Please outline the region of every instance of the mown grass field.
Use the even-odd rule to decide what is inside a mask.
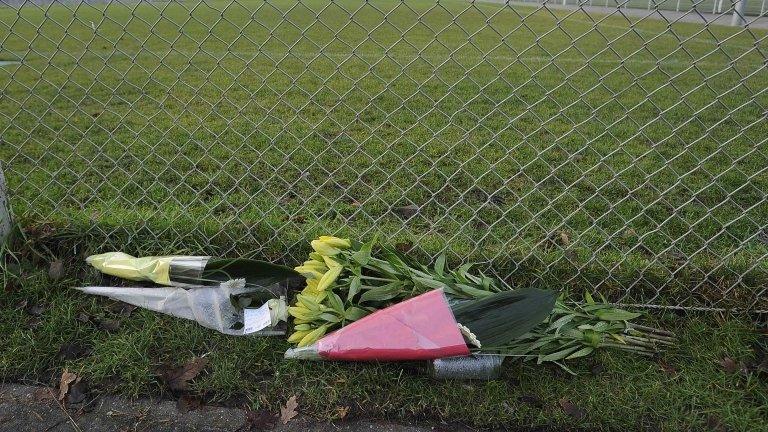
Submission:
[[[0,8],[0,60],[21,60],[21,66],[0,66],[0,149],[16,215],[29,240],[13,244],[18,260],[4,263],[0,307],[0,380],[54,383],[64,366],[84,377],[93,392],[171,395],[153,372],[162,364],[180,365],[194,356],[206,355],[210,362],[191,389],[211,403],[229,402],[274,411],[290,396],[298,395],[300,412],[331,420],[349,407],[349,416],[456,422],[474,426],[600,430],[699,430],[724,426],[736,431],[765,430],[768,388],[765,378],[766,343],[748,317],[658,312],[647,319],[678,334],[680,343],[657,360],[610,353],[574,362],[575,378],[558,369],[510,361],[502,380],[486,383],[434,382],[412,365],[357,365],[284,362],[281,354],[288,345],[278,338],[227,338],[188,322],[138,310],[125,317],[108,301],[82,295],[71,286],[108,282],[83,267],[86,254],[116,248],[135,253],[243,254],[294,264],[307,252],[309,238],[325,232],[361,237],[375,233],[425,259],[447,246],[452,262],[479,260],[512,283],[599,290],[613,299],[674,304],[768,308],[760,294],[768,282],[764,229],[768,223],[766,121],[765,31],[643,21],[632,25],[624,18],[464,2],[270,2],[222,1]],[[562,411],[560,398],[572,401],[586,414],[579,420]],[[65,262],[62,278],[48,276],[47,264],[57,258]],[[66,360],[59,352],[66,343],[86,349]],[[732,374],[719,364],[727,356],[745,368]],[[119,328],[102,328],[103,320],[120,321]],[[397,208],[411,205],[420,208],[412,216]]]
[[[515,284],[595,286],[615,300],[708,306],[767,308],[759,294],[768,279],[765,236],[768,183],[765,108],[768,104],[765,31],[646,20],[632,24],[624,17],[463,2],[276,2],[154,3],[0,8],[0,58],[23,63],[0,68],[0,157],[5,164],[15,212],[24,226],[47,224],[97,249],[118,248],[137,253],[246,254],[294,264],[307,252],[307,239],[326,231],[363,237],[379,231],[386,242],[403,244],[427,259],[446,247],[453,261],[479,260]],[[418,205],[418,213],[406,221],[397,207]]]
[[[677,332],[678,343],[657,360],[603,351],[593,358],[574,360],[568,365],[579,374],[573,377],[558,368],[508,359],[501,380],[486,382],[435,381],[424,374],[420,364],[353,364],[286,361],[281,357],[288,344],[280,338],[226,337],[191,322],[137,309],[127,316],[121,305],[101,298],[86,296],[70,288],[80,284],[111,284],[120,282],[102,278],[78,262],[66,261],[61,279],[51,279],[44,264],[25,259],[11,269],[15,276],[0,297],[0,380],[56,385],[64,367],[82,377],[89,386],[88,400],[102,393],[178,398],[156,374],[162,365],[179,366],[200,355],[210,359],[202,373],[192,381],[189,394],[202,396],[207,404],[223,403],[276,413],[289,397],[297,395],[300,413],[338,422],[346,410],[346,418],[381,418],[404,422],[422,421],[523,431],[562,430],[616,431],[765,431],[768,402],[768,342],[747,317],[723,317],[710,313],[655,313],[645,321]],[[584,416],[577,418],[563,410],[560,399],[570,400]],[[733,371],[721,365],[725,358],[733,359]],[[121,415],[140,415],[128,411]]]

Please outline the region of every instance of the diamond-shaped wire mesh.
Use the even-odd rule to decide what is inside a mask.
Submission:
[[[371,0],[104,2],[4,2],[0,10],[0,148],[16,217],[27,229],[49,228],[94,250],[117,249],[135,253],[246,254],[296,264],[307,252],[307,240],[323,232],[366,238],[378,233],[382,240],[425,261],[445,250],[453,263],[472,261],[511,284],[597,291],[618,302],[666,307],[768,310],[765,293],[768,282],[768,152],[766,34],[765,4],[750,0],[743,10],[747,26],[729,27],[735,5],[727,1],[608,1],[533,3]]]

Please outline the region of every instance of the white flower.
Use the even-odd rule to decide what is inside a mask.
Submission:
[[[220,288],[224,289],[235,290],[243,289],[245,287],[246,281],[243,277],[238,279],[233,279],[225,281],[220,284]]]
[[[456,323],[461,333],[467,341],[470,344],[477,347],[477,348],[481,348],[481,344],[477,337],[473,334],[469,328],[459,323]]]

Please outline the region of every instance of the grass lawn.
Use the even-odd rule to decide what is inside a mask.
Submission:
[[[383,418],[401,421],[456,422],[467,426],[505,428],[512,430],[616,430],[680,431],[693,430],[765,431],[768,411],[768,341],[746,317],[723,317],[713,314],[658,314],[648,318],[650,323],[676,331],[680,342],[657,360],[604,352],[592,358],[576,360],[569,364],[579,375],[572,376],[556,367],[538,366],[509,359],[501,379],[493,382],[437,382],[419,372],[420,365],[315,363],[282,360],[282,352],[289,346],[280,338],[227,337],[187,321],[136,309],[127,317],[116,302],[83,294],[70,288],[81,283],[113,284],[79,263],[66,262],[63,278],[52,281],[45,266],[23,259],[21,265],[6,269],[8,284],[0,301],[0,381],[20,381],[55,386],[64,367],[84,378],[92,396],[102,393],[180,397],[167,389],[154,371],[164,365],[180,366],[197,355],[210,359],[202,373],[192,381],[190,393],[202,395],[207,403],[226,403],[274,412],[291,396],[298,396],[300,412],[325,420],[337,420],[348,407],[347,418]],[[561,399],[571,401],[584,416],[579,418],[562,410]],[[735,371],[722,367],[723,359],[732,358]]]
[[[768,308],[761,291],[768,282],[766,231],[768,189],[766,31],[646,20],[630,26],[626,18],[478,3],[412,1],[274,2],[157,3],[0,8],[0,60],[23,60],[21,65],[0,67],[0,149],[19,221],[27,228],[42,224],[97,251],[116,248],[135,253],[243,254],[294,264],[306,253],[308,237],[330,232],[363,237],[375,232],[425,258],[447,247],[452,261],[477,260],[517,285],[595,287],[615,300],[703,306]],[[417,205],[420,210],[406,222],[398,207]]]
[[[204,354],[210,361],[191,389],[211,403],[235,403],[274,411],[292,395],[298,395],[300,412],[333,420],[348,406],[348,416],[459,422],[472,426],[601,430],[767,430],[766,341],[747,316],[660,312],[648,320],[678,333],[680,343],[657,360],[607,353],[573,363],[577,377],[556,369],[510,361],[502,379],[487,383],[436,382],[421,374],[418,366],[286,362],[281,358],[287,344],[279,338],[225,338],[189,322],[139,310],[121,316],[118,305],[70,289],[85,283],[111,283],[83,267],[84,255],[115,248],[138,254],[178,253],[257,256],[294,265],[307,253],[307,239],[323,232],[365,237],[374,232],[425,260],[447,246],[452,263],[475,259],[516,285],[599,290],[614,300],[768,309],[763,291],[768,284],[768,201],[766,32],[645,20],[630,27],[626,18],[478,3],[409,1],[271,2],[156,3],[0,8],[0,60],[21,60],[21,66],[0,66],[0,149],[15,212],[29,242],[15,245],[21,263],[4,266],[0,302],[0,379],[53,383],[65,367],[84,377],[93,392],[116,392],[129,395],[169,393],[154,371],[163,364],[178,365]],[[65,275],[55,281],[48,275],[47,262],[63,258]],[[583,411],[583,419],[565,413],[559,400],[566,398]],[[744,369],[731,373],[719,363],[728,356]],[[66,343],[83,349],[66,359],[59,352]],[[399,207],[419,206],[409,219]]]

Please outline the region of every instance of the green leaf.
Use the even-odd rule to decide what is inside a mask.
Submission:
[[[602,340],[602,334],[596,331],[592,330],[585,330],[583,333],[583,338],[584,342],[593,347],[598,348]]]
[[[609,309],[603,309],[595,311],[594,315],[600,319],[606,321],[625,321],[634,319],[642,315],[641,314],[627,311],[620,309],[613,308]]]
[[[340,322],[342,318],[339,316],[333,313],[323,313],[318,317],[321,319],[328,322],[332,323],[336,323]]]
[[[347,302],[351,302],[355,295],[357,295],[361,289],[362,284],[360,276],[354,276],[350,281],[349,290],[347,294]]]
[[[369,242],[362,244],[359,250],[352,254],[353,260],[362,266],[367,265],[370,260],[373,246],[377,240],[376,234]]]
[[[540,324],[548,317],[554,306],[557,293],[553,291],[549,291],[532,288],[524,288],[512,291],[504,291],[476,300],[467,301],[452,307],[456,321],[469,328],[484,346],[501,346],[527,333]]]
[[[586,303],[590,305],[594,305],[595,303],[594,299],[590,293],[588,292],[590,291],[585,291],[584,296]]]
[[[298,293],[297,298],[298,302],[307,309],[313,311],[317,311],[321,310],[321,305],[309,297]]]
[[[466,263],[458,268],[455,272],[458,275],[464,280],[468,279],[466,277],[469,271],[473,265],[472,263]]]
[[[396,282],[373,288],[366,291],[360,296],[360,303],[371,301],[383,301],[392,299],[398,296],[402,293],[402,285],[398,282]]]
[[[423,287],[430,289],[441,289],[445,287],[444,283],[434,279],[419,277],[415,277],[417,278],[413,278],[414,282]]]
[[[330,292],[327,297],[327,302],[330,307],[335,311],[340,314],[344,314],[344,307],[343,302],[340,297],[336,293]]]
[[[444,276],[444,271],[446,260],[446,256],[443,252],[436,260],[434,268],[436,273],[440,276]]]
[[[356,321],[368,315],[370,313],[362,308],[356,307],[349,307],[344,313],[344,318],[349,321]]]
[[[559,318],[551,324],[548,328],[548,330],[556,329],[555,335],[559,334],[561,327],[573,320],[577,316],[574,314],[568,314],[570,315],[565,315]]]
[[[206,264],[200,279],[181,275],[174,275],[173,279],[179,282],[194,283],[206,285],[216,284],[233,279],[244,278],[248,286],[267,286],[283,282],[289,279],[298,278],[302,276],[291,268],[264,261],[238,258],[234,259],[212,258]]]
[[[536,362],[540,364],[544,362],[555,361],[563,359],[567,357],[579,348],[576,346],[557,351],[557,352],[541,356],[541,354]]]
[[[566,357],[566,360],[571,359],[582,357],[583,357],[590,354],[595,350],[592,346],[588,346],[581,349],[573,353]]]

